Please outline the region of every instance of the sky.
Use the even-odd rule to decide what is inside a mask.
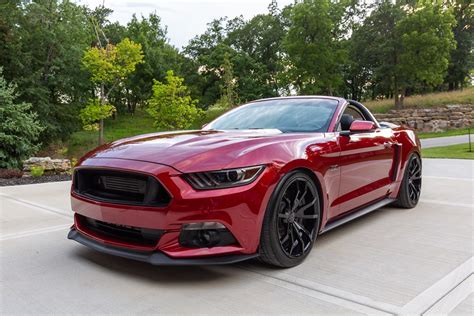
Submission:
[[[207,24],[213,20],[222,17],[227,16],[232,18],[236,16],[243,15],[245,19],[249,19],[258,14],[267,12],[268,5],[272,0],[159,0],[140,0],[136,1],[128,0],[75,0],[76,3],[86,5],[93,9],[105,2],[105,7],[115,10],[109,19],[113,22],[117,21],[125,25],[131,18],[134,12],[139,17],[142,15],[146,17],[151,13],[155,12],[161,17],[163,25],[167,25],[168,35],[171,44],[179,48],[187,45],[189,41],[196,35],[201,34],[207,29]],[[294,0],[277,0],[278,4],[280,8],[294,2]]]

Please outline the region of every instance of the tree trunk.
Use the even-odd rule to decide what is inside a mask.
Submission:
[[[400,108],[403,108],[404,106],[404,100],[406,93],[406,88],[401,88],[400,91]]]
[[[104,124],[103,119],[100,119],[99,124],[99,136],[98,140],[99,146],[103,144],[104,142]],[[102,82],[100,90],[100,106],[102,106],[105,102],[105,96],[104,85]]]
[[[399,95],[399,89],[398,84],[395,78],[394,89],[394,94],[395,108],[400,109],[401,107]]]

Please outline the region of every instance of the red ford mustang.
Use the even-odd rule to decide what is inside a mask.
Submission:
[[[413,131],[387,123],[379,123],[361,103],[333,97],[308,96],[276,98],[255,101],[229,111],[200,130],[148,134],[116,141],[98,148],[81,159],[74,173],[71,197],[75,220],[68,237],[91,248],[105,253],[161,265],[224,264],[258,257],[264,262],[281,267],[292,267],[302,262],[312,249],[317,236],[351,220],[391,203],[406,208],[413,208],[419,200],[421,187],[420,143]]]

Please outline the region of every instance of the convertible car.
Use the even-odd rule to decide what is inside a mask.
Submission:
[[[101,252],[160,265],[187,265],[232,263],[257,257],[263,262],[280,267],[291,267],[299,264],[308,256],[318,236],[351,220],[390,204],[412,209],[419,200],[421,188],[420,142],[412,130],[387,123],[379,123],[365,106],[357,102],[334,97],[316,96],[302,96],[257,100],[231,110],[199,130],[156,133],[127,138],[104,145],[86,154],[75,168],[71,193],[72,206],[75,216],[68,238]]]

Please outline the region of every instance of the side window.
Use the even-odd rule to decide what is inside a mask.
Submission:
[[[345,109],[344,114],[348,114],[352,116],[354,120],[366,120],[365,118],[360,111],[350,106],[349,106]]]
[[[351,105],[350,105],[345,109],[340,121],[337,129],[338,131],[345,130],[349,130],[350,126],[351,123],[355,120],[366,120],[366,119],[362,113],[356,108]]]

